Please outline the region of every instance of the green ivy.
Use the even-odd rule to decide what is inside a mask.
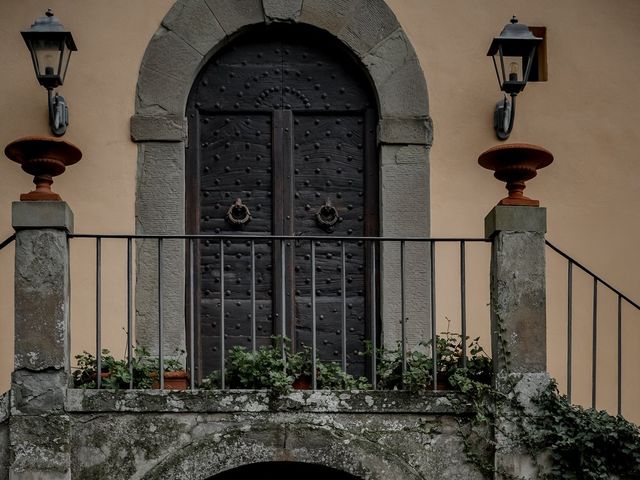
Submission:
[[[620,416],[612,416],[605,412],[584,408],[570,404],[566,397],[559,394],[557,386],[554,382],[534,400],[540,410],[539,414],[531,417],[530,428],[523,434],[525,443],[531,451],[547,451],[551,459],[551,467],[542,473],[542,478],[569,480],[586,480],[609,479],[614,475],[621,479],[640,479],[640,431],[638,427]]]
[[[521,377],[510,372],[510,353],[508,343],[504,337],[505,330],[499,318],[495,333],[500,349],[500,364],[504,371],[499,388],[477,380],[461,371],[452,376],[451,383],[457,386],[473,404],[475,414],[471,421],[461,420],[459,430],[467,457],[487,478],[494,479],[496,473],[505,480],[520,480],[507,472],[497,471],[493,461],[496,446],[495,434],[499,432],[510,437],[522,446],[529,455],[537,470],[537,478],[544,480],[608,480],[612,478],[623,480],[640,480],[640,429],[620,416],[612,416],[605,412],[573,405],[560,393],[554,380],[532,400],[533,408],[526,408],[515,389]],[[506,424],[510,425],[511,431],[499,431]],[[543,457],[549,461],[540,461]]]

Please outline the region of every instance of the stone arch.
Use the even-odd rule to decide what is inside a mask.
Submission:
[[[336,480],[360,480],[359,478],[352,475],[333,468],[326,467],[322,465],[288,461],[290,462],[268,462],[252,463],[220,473],[206,480],[228,480],[240,478],[251,478],[255,477],[268,478],[283,478],[284,475],[291,476],[307,477],[311,480],[319,478],[330,478]]]
[[[140,478],[147,480],[189,478],[195,480],[211,480],[221,473],[255,463],[280,462],[295,462],[318,465],[340,471],[358,478],[377,480],[393,478],[408,480],[417,480],[423,478],[420,473],[399,455],[390,452],[389,448],[374,440],[348,433],[339,428],[327,425],[284,424],[265,422],[259,427],[240,429],[235,426],[184,446],[166,457]]]
[[[183,234],[185,230],[185,143],[188,137],[185,116],[186,103],[193,82],[201,68],[219,49],[251,26],[276,22],[290,22],[310,25],[327,31],[348,47],[361,62],[372,81],[379,103],[378,142],[379,146],[381,218],[380,233],[386,236],[429,236],[430,228],[428,152],[432,142],[432,124],[430,120],[426,80],[413,47],[393,13],[383,0],[177,0],[150,41],[143,58],[138,80],[134,115],[131,120],[131,139],[139,144],[136,196],[136,231],[140,234]],[[157,273],[150,265],[154,265],[156,254],[149,244],[138,243],[137,254],[138,269],[136,287],[137,333],[140,342],[151,347],[157,344],[157,295],[154,291]],[[184,275],[184,248],[178,241],[165,254],[165,316],[176,320],[165,326],[165,345],[168,352],[184,345]],[[383,313],[399,314],[398,271],[390,266],[398,263],[398,254],[389,250],[383,261],[384,287]],[[408,278],[407,293],[424,292],[426,273],[420,270],[414,278]],[[429,309],[423,298],[411,305],[418,317]],[[425,337],[425,328],[408,333],[409,340]],[[398,334],[388,330],[385,341],[395,343]],[[428,252],[417,251],[410,254],[427,258]]]

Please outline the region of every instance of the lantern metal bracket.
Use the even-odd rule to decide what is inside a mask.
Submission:
[[[502,101],[497,102],[494,114],[494,129],[499,140],[504,140],[508,139],[512,130],[514,125],[516,101],[516,94],[511,94],[509,99],[505,94]]]
[[[49,123],[51,131],[57,137],[64,135],[67,128],[69,119],[68,116],[68,107],[64,98],[64,97],[55,92],[51,89],[47,89],[48,93],[49,115]]]

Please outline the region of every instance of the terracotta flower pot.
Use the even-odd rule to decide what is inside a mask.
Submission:
[[[312,386],[312,380],[310,376],[306,375],[302,375],[302,376],[297,377],[292,384],[292,387],[296,390],[310,390]]]
[[[483,167],[494,171],[494,177],[505,182],[509,195],[498,202],[498,205],[529,206],[539,206],[539,201],[524,196],[525,182],[535,177],[538,170],[547,166],[553,162],[553,155],[545,149],[536,145],[524,144],[502,144],[494,147],[482,153],[478,159],[478,163]]]
[[[81,151],[75,146],[63,140],[50,137],[29,136],[16,140],[5,147],[5,155],[10,159],[21,164],[23,170],[34,176],[35,190],[20,196],[20,201],[60,201],[61,197],[50,189],[54,177],[63,173],[67,166],[77,163],[82,157]]]
[[[189,377],[188,372],[184,371],[165,371],[163,376],[164,378],[164,390],[187,390],[189,383]],[[152,389],[159,389],[160,385],[158,380],[158,376],[155,372],[150,375],[153,379]]]

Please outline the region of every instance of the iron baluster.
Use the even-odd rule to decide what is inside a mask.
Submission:
[[[101,376],[102,366],[101,328],[101,237],[96,237],[96,384],[98,389],[101,389],[102,380]]]

